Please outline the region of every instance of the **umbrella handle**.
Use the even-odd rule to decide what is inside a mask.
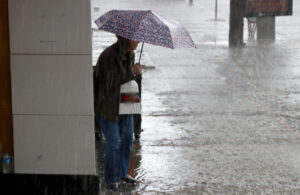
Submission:
[[[141,57],[143,50],[144,43],[143,41],[141,51],[140,52],[139,63],[140,64]]]

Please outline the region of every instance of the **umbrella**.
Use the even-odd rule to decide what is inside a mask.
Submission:
[[[195,48],[195,45],[192,40],[191,37],[184,27],[180,26],[180,25],[177,21],[165,18],[149,10],[111,10],[106,13],[96,20],[95,22],[100,30],[107,31],[126,38],[132,40],[138,41],[143,43],[140,55],[140,60],[142,52],[144,43],[147,43],[155,45],[174,49],[175,48]]]

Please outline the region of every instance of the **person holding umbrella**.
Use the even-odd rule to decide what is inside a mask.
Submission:
[[[100,55],[97,62],[95,70],[95,75],[97,78],[97,86],[95,111],[98,116],[100,126],[106,140],[105,159],[105,176],[106,188],[113,191],[119,190],[118,189],[119,182],[122,180],[127,183],[133,184],[137,181],[128,175],[130,155],[133,139],[133,130],[134,126],[133,119],[133,114],[119,114],[120,94],[121,85],[135,79],[136,76],[142,74],[142,66],[138,63],[134,64],[134,50],[136,49],[139,42],[122,37],[117,34],[117,42],[105,49]]]
[[[140,62],[142,54],[144,43],[165,47],[173,49],[178,48],[196,48],[196,47],[191,37],[184,27],[181,26],[177,21],[163,17],[149,10],[111,10],[99,17],[95,22],[99,30],[110,32],[117,35],[118,39],[117,43],[111,46],[102,53],[98,61],[96,69],[99,73],[100,82],[100,87],[98,108],[100,116],[100,123],[107,141],[105,169],[105,179],[108,183],[108,187],[113,190],[117,189],[117,183],[120,178],[129,183],[136,183],[133,178],[126,176],[128,169],[128,165],[130,153],[129,147],[132,141],[132,130],[133,128],[132,115],[118,115],[118,111],[117,107],[120,90],[120,85],[133,79],[137,75],[141,74],[142,69],[140,63],[134,64],[134,55],[133,50],[135,50],[139,42],[142,42],[141,53],[140,51],[139,62]],[[131,97],[126,94],[119,99],[130,100],[134,102],[138,102],[136,96]],[[128,107],[128,103],[124,103],[119,106]],[[121,150],[117,140],[121,139]],[[124,148],[122,144],[126,144],[126,151],[123,151]],[[127,138],[122,137],[125,131]],[[122,111],[120,108],[119,113],[126,113]],[[132,110],[137,110],[135,106]],[[122,133],[118,134],[118,129]],[[137,93],[134,90],[130,92]]]

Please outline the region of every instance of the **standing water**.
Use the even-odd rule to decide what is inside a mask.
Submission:
[[[129,1],[113,0],[92,0],[92,21],[111,9],[149,9],[159,14],[179,21],[190,33],[197,45],[197,49],[180,49],[174,50],[145,44],[141,63],[145,65],[154,65],[156,69],[147,69],[143,70],[142,97],[142,132],[140,140],[134,143],[129,173],[139,180],[139,185],[132,188],[122,187],[123,192],[146,194],[166,193],[171,194],[300,194],[300,122],[299,118],[300,104],[300,27],[300,2],[294,1],[294,16],[276,18],[276,42],[272,44],[247,43],[247,36],[244,34],[246,46],[241,49],[232,50],[228,48],[229,17],[229,0],[218,0],[218,20],[214,22],[215,10],[215,1],[194,0],[192,4],[188,1],[160,0],[133,0]],[[93,30],[93,55],[94,63],[103,49],[115,41],[114,34]],[[99,174],[103,181],[103,158],[104,141],[98,144]],[[101,189],[105,192],[103,183]],[[245,33],[247,32],[245,19]]]

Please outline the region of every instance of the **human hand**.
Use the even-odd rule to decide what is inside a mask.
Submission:
[[[138,63],[134,64],[134,65],[131,69],[132,74],[135,75],[141,75],[142,73],[142,65]]]

